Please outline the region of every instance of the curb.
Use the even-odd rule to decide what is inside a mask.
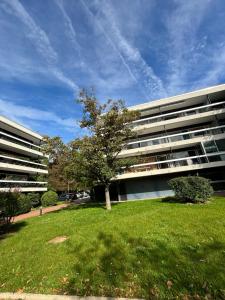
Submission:
[[[5,292],[7,293],[0,293],[0,300],[129,300],[129,298],[123,298],[103,297],[97,297],[93,296],[85,297],[74,296],[62,295],[50,295],[38,294],[18,293],[9,293]],[[134,300],[143,300],[141,299],[131,299]]]

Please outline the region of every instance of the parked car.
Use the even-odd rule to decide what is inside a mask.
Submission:
[[[80,192],[79,192],[76,194],[77,198],[77,199],[86,198],[90,197],[89,193],[84,191]]]
[[[60,195],[59,194],[58,200],[61,201],[68,201],[76,199],[76,194],[74,193],[64,193]]]
[[[84,191],[76,193],[76,196],[74,200],[76,203],[82,203],[87,202],[91,200],[90,194],[87,192]]]

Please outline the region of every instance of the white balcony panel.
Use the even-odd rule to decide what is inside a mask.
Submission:
[[[21,137],[32,141],[35,143],[39,143],[43,138],[41,135],[15,122],[4,117],[5,116],[0,116],[0,128],[4,129],[13,134],[15,134]]]
[[[35,181],[28,181],[12,180],[0,180],[0,184],[3,183],[10,183],[8,184],[12,183],[16,183],[21,185],[25,183],[26,184],[43,184],[43,185],[47,184],[47,182]]]
[[[156,145],[154,145],[143,147],[131,149],[121,151],[118,156],[120,158],[130,157],[135,156],[143,155],[152,153],[156,153],[160,151],[170,151],[172,148],[173,150],[193,146],[202,142],[208,141],[221,139],[225,139],[225,133],[221,134],[220,134],[212,136],[213,135],[199,137],[173,142],[163,143]],[[161,137],[161,139],[162,139],[166,137]]]
[[[141,125],[134,127],[133,130],[139,134],[146,134],[165,130],[173,129],[179,127],[192,125],[199,124],[205,122],[210,121],[217,116],[221,114],[225,114],[225,108],[221,109],[205,112],[177,118],[175,118],[163,121],[155,122],[149,124]]]
[[[225,161],[216,161],[218,162],[214,162],[199,164],[197,164],[185,166],[172,167],[170,168],[160,169],[148,171],[136,172],[125,173],[120,175],[117,175],[115,179],[112,180],[120,180],[134,178],[150,176],[157,175],[167,174],[181,172],[189,171],[193,170],[197,170],[207,168],[221,167],[225,166]]]
[[[5,159],[10,160],[21,163],[24,164],[22,163],[27,163],[31,165],[46,167],[48,167],[44,164],[38,163],[22,159],[20,159],[13,157],[2,155],[0,155],[0,159]]]
[[[6,163],[0,163],[0,170],[3,171],[13,171],[23,173],[35,174],[37,173],[44,174],[48,174],[48,171],[43,169],[34,168],[25,166],[12,164]]]
[[[43,192],[47,191],[47,187],[19,187],[19,191],[22,192]],[[13,187],[12,189],[8,188],[0,188],[0,191],[4,192],[13,191]]]
[[[0,139],[0,148],[4,150],[13,151],[13,152],[25,155],[29,157],[35,157],[40,156],[38,157],[43,157],[45,156],[42,152],[26,147],[23,146],[9,141],[3,140],[5,139]]]

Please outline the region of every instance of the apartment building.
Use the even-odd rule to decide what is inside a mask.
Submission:
[[[140,112],[140,118],[130,125],[137,134],[136,139],[128,141],[126,148],[119,155],[119,157],[135,157],[137,162],[128,170],[124,169],[122,173],[117,176],[118,196],[118,200],[129,200],[161,197],[173,195],[168,185],[168,180],[178,176],[198,175],[209,178],[215,190],[225,190],[225,84],[213,87],[185,94],[137,105],[129,108]]]
[[[46,164],[42,162],[44,155],[41,151],[42,136],[0,115],[0,191],[7,191],[16,188],[23,192],[43,192],[47,190],[47,183],[45,178],[48,172]]]

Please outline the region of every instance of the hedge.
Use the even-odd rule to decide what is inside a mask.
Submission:
[[[177,199],[182,202],[191,202],[196,203],[201,202],[205,202],[210,198],[213,193],[213,189],[211,185],[209,180],[203,177],[197,176],[188,176],[186,177],[178,177],[170,180],[168,183],[171,188],[174,192]]]
[[[56,192],[52,191],[48,191],[44,193],[41,198],[41,202],[42,206],[46,207],[47,206],[51,206],[56,205],[58,198],[58,196]]]

